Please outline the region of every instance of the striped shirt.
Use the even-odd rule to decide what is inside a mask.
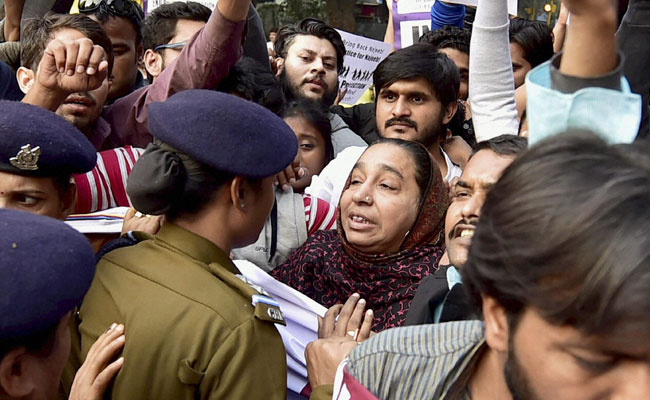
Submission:
[[[320,230],[327,230],[336,228],[336,214],[337,208],[331,205],[327,201],[304,194],[303,195],[303,201],[305,209],[305,215],[307,226],[308,235],[310,236]]]
[[[450,400],[469,399],[467,387],[475,364],[483,350],[485,342],[483,325],[482,321],[458,321],[446,323],[422,325],[390,329],[379,333],[355,348],[350,354],[347,369],[351,375],[380,399],[418,400],[429,399],[435,400],[442,399]]]
[[[77,189],[77,201],[74,214],[88,213],[121,206],[126,207],[132,206],[126,192],[127,179],[136,161],[143,153],[144,149],[127,146],[97,153],[97,165],[89,173],[73,175]]]
[[[117,207],[130,207],[131,203],[127,195],[126,189],[128,176],[136,162],[145,150],[129,146],[98,152],[97,157],[97,164],[94,169],[84,174],[73,175],[77,189],[77,201],[74,214],[85,214]],[[336,214],[337,208],[326,201],[304,194],[303,199],[305,210],[305,220],[309,236],[320,230],[336,229]]]

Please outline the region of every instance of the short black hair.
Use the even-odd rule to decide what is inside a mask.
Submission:
[[[425,33],[419,38],[418,43],[421,43],[433,45],[438,50],[446,48],[454,49],[469,55],[470,51],[471,32],[469,29],[452,26],[445,26],[441,28],[431,31]]]
[[[474,147],[472,152],[472,156],[479,151],[487,149],[491,150],[497,154],[503,156],[518,155],[527,149],[528,140],[524,137],[510,134],[503,134],[505,135],[500,135],[485,141],[478,142]]]
[[[277,115],[281,117],[284,113],[286,102],[285,98],[281,85],[269,69],[258,61],[250,57],[242,57],[230,70],[228,74],[219,85],[217,90],[226,93],[232,94],[239,97],[256,103],[268,109]]]
[[[381,92],[382,88],[389,86],[400,80],[424,78],[429,82],[437,98],[444,107],[457,101],[460,84],[460,77],[458,69],[454,62],[444,54],[439,52],[428,44],[416,44],[393,52],[378,65],[373,74],[373,80],[376,97]]]
[[[98,23],[85,15],[75,14],[47,14],[40,18],[32,18],[24,20],[21,38],[21,63],[24,67],[36,71],[41,60],[48,43],[51,41],[56,31],[63,29],[73,29],[79,31],[91,40],[94,44],[102,47],[106,54],[109,66],[108,71],[109,77],[112,70],[114,59],[111,41],[105,32]]]
[[[143,46],[145,50],[149,49],[153,49],[159,45],[166,44],[176,35],[177,29],[177,21],[181,19],[196,21],[207,22],[211,14],[211,10],[202,4],[191,1],[186,2],[179,1],[162,5],[153,10],[147,17],[144,22],[142,29],[143,37]]]
[[[524,52],[524,58],[534,67],[550,59],[553,55],[553,36],[550,27],[545,23],[538,21],[531,21],[518,17],[510,20],[509,31],[510,42],[519,44],[522,48]]]
[[[101,23],[107,22],[111,17],[116,18],[125,18],[133,26],[136,33],[136,45],[140,45],[143,39],[142,30],[142,26],[144,13],[141,7],[133,1],[129,0],[123,0],[130,5],[133,10],[126,15],[118,14],[112,11],[105,1],[102,1],[96,9],[90,12],[84,12],[80,10],[82,14],[95,16]]]
[[[298,117],[302,118],[319,132],[325,143],[325,154],[326,162],[331,161],[334,157],[334,153],[331,135],[331,124],[328,116],[325,110],[313,101],[302,99],[290,101],[282,118]]]
[[[293,43],[296,36],[300,35],[315,36],[319,38],[328,40],[334,47],[337,57],[337,70],[340,74],[344,64],[344,58],[346,51],[343,41],[339,33],[331,26],[320,20],[312,18],[306,18],[294,24],[284,26],[279,29],[276,35],[276,39],[274,43],[274,50],[278,57],[286,58],[289,49]]]
[[[475,304],[480,307],[483,295],[489,296],[501,304],[510,320],[517,320],[526,309],[534,309],[548,322],[557,326],[569,325],[586,334],[619,336],[632,334],[640,336],[650,334],[650,297],[647,290],[650,285],[650,153],[637,152],[632,158],[625,149],[609,145],[591,132],[566,132],[538,143],[513,161],[487,196],[469,252],[468,259],[461,272],[463,281]]]

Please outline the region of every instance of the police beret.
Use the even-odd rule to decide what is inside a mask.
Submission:
[[[50,177],[89,172],[96,165],[96,150],[86,137],[74,126],[52,112],[39,107],[20,102],[8,101],[0,101],[0,171],[23,175],[42,177]]]
[[[150,104],[148,109],[149,117],[149,129],[152,135],[203,164],[218,170],[255,179],[271,176],[281,171],[293,161],[297,152],[298,145],[296,137],[290,127],[280,118],[260,105],[231,95],[209,90],[188,90],[177,93],[164,102]]]
[[[80,303],[89,287],[95,271],[94,253],[87,239],[81,234],[61,221],[48,217],[26,212],[0,208],[0,341],[23,337],[43,330],[55,324],[67,313]]]

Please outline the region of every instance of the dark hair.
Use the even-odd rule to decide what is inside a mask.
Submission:
[[[442,103],[443,107],[457,101],[460,82],[460,78],[458,69],[454,62],[444,54],[439,52],[427,44],[416,44],[396,51],[391,54],[378,65],[373,74],[373,81],[377,97],[383,88],[401,80],[424,78],[429,82],[437,99]]]
[[[431,171],[433,167],[431,156],[425,146],[417,142],[391,138],[380,138],[369,147],[371,147],[377,144],[392,144],[398,146],[406,151],[410,155],[414,169],[416,182],[420,191],[421,202],[426,193],[431,177]]]
[[[168,219],[173,220],[183,216],[193,215],[201,211],[213,198],[219,188],[224,184],[236,176],[232,174],[216,170],[200,163],[189,156],[154,138],[154,142],[149,144],[143,155],[139,158],[128,177],[127,192],[134,207],[144,213],[156,215],[165,215]]]
[[[470,49],[471,32],[469,29],[452,26],[445,26],[441,28],[431,31],[425,33],[419,38],[418,43],[429,44],[434,46],[438,50],[446,48],[454,49],[469,55]]]
[[[274,27],[276,26],[272,27],[269,29],[269,33],[277,33],[278,31],[278,27]]]
[[[108,6],[106,1],[102,1],[95,10],[88,12],[80,11],[82,14],[93,15],[102,23],[107,22],[111,17],[116,18],[124,18],[132,25],[136,33],[136,45],[140,45],[143,39],[142,26],[144,13],[142,9],[138,4],[131,0],[123,0],[125,4],[129,4],[131,7],[131,11],[124,15],[116,13]]]
[[[485,141],[478,142],[474,147],[472,152],[472,156],[479,151],[487,149],[491,150],[497,154],[506,156],[513,155],[518,155],[527,149],[528,142],[527,138],[505,133],[504,135],[500,135]]]
[[[312,18],[306,18],[295,24],[285,25],[278,30],[274,44],[274,48],[275,52],[278,57],[286,58],[288,51],[297,35],[302,35],[315,36],[319,38],[328,40],[335,49],[337,57],[337,71],[340,73],[343,67],[344,61],[344,57],[346,53],[345,46],[339,33],[333,28],[324,22],[320,20]]]
[[[108,72],[110,76],[112,70],[114,58],[111,41],[98,23],[86,16],[78,14],[48,14],[41,18],[31,18],[24,21],[23,30],[21,36],[21,62],[24,67],[36,71],[41,60],[48,43],[52,40],[55,32],[61,29],[73,29],[79,31],[90,39],[94,44],[102,47],[106,53],[109,65]]]
[[[234,179],[234,175],[213,169],[204,165],[200,165],[196,168],[193,168],[191,174],[186,167],[186,178],[183,187],[180,187],[181,191],[171,204],[170,208],[165,214],[166,218],[172,221],[184,216],[194,215],[204,209],[205,207],[214,197],[219,188],[229,181]]]
[[[531,21],[518,17],[510,20],[509,31],[510,41],[519,44],[522,48],[524,52],[524,58],[534,67],[550,59],[553,55],[553,38],[551,29],[547,24],[539,21]]]
[[[610,146],[590,132],[572,132],[551,138],[537,144],[516,159],[506,170],[486,198],[467,261],[462,270],[463,281],[475,304],[480,307],[482,295],[491,296],[503,306],[510,319],[517,319],[526,308],[532,308],[551,324],[573,326],[583,333],[616,335],[633,333],[638,336],[650,333],[650,217],[650,154],[646,153],[643,163],[615,146]]]
[[[0,361],[5,357],[7,353],[16,348],[24,346],[29,352],[43,357],[49,356],[53,352],[56,336],[56,332],[60,321],[58,321],[51,326],[37,332],[32,333],[28,335],[17,338],[7,339],[0,341]]]
[[[185,2],[179,1],[161,5],[152,11],[146,18],[142,27],[143,41],[144,50],[153,49],[159,45],[166,44],[176,35],[177,29],[177,23],[179,19],[207,22],[211,14],[211,10],[207,7],[199,3],[191,1]]]
[[[223,92],[235,95],[241,98],[257,103],[268,109],[279,116],[283,115],[285,108],[285,99],[281,85],[268,68],[264,66],[258,61],[249,57],[242,57],[230,70],[228,74],[220,84],[217,90]]]
[[[325,154],[326,162],[331,161],[334,157],[334,153],[331,135],[331,124],[328,116],[324,110],[318,105],[312,101],[304,100],[296,100],[289,103],[283,116],[283,118],[298,117],[305,119],[305,121],[316,129],[323,139],[325,144]]]

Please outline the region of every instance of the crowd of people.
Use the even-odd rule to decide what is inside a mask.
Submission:
[[[508,15],[508,0],[480,1],[477,7],[439,1],[431,8],[431,28],[413,45],[401,48],[396,41],[391,0],[385,41],[395,47],[372,71],[372,101],[342,105],[346,47],[337,29],[313,17],[266,31],[251,0],[219,0],[213,9],[192,1],[166,2],[145,15],[140,0],[5,0],[0,35],[0,399],[470,399],[650,399],[650,305],[650,73],[650,0],[631,0],[622,12],[612,0],[564,0],[556,26]],[[115,207],[128,207],[118,233],[80,233],[67,224],[76,214],[97,215]]]

